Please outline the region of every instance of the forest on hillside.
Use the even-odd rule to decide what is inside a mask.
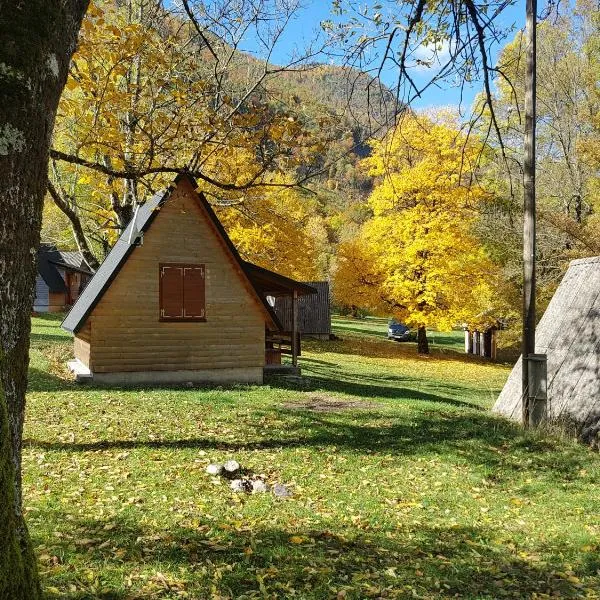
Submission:
[[[235,34],[212,37],[208,45],[199,44],[194,24],[152,2],[95,0],[87,13],[57,116],[50,167],[50,183],[44,210],[42,240],[66,249],[80,249],[92,268],[99,264],[131,217],[134,205],[168,184],[182,167],[200,175],[197,179],[244,258],[289,276],[305,280],[330,279],[338,306],[401,318],[412,326],[447,328],[463,322],[484,326],[499,318],[513,322],[516,341],[520,303],[524,62],[521,33],[517,33],[500,54],[494,91],[495,116],[502,134],[502,146],[490,135],[492,115],[481,97],[468,116],[448,108],[420,113],[394,103],[394,94],[376,78],[351,67],[320,63],[318,47],[285,65],[270,64],[238,49]],[[571,259],[599,253],[598,214],[600,26],[600,13],[594,3],[584,0],[538,25],[538,100],[539,308],[543,310]]]

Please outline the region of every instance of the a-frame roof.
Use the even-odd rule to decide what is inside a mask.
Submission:
[[[67,293],[67,287],[65,282],[58,270],[59,267],[68,270],[91,275],[92,273],[86,265],[80,252],[72,252],[60,251],[52,244],[42,243],[38,249],[37,262],[38,273],[49,288],[50,292],[63,293]]]
[[[547,419],[594,427],[600,422],[600,256],[572,261],[560,284],[536,328],[536,353],[547,355]],[[519,358],[492,410],[516,421],[521,420],[522,408],[522,359]],[[585,439],[585,431],[580,433]]]
[[[136,248],[135,241],[139,234],[147,231],[160,211],[160,207],[167,201],[174,190],[183,179],[187,180],[195,191],[197,184],[189,175],[178,175],[171,186],[165,191],[159,192],[138,208],[135,216],[126,228],[111,251],[81,294],[61,325],[65,330],[75,333],[84,325],[88,317],[114,279],[129,256]],[[197,201],[208,216],[217,233],[225,245],[232,259],[239,267],[240,274],[245,278],[249,287],[263,311],[267,322],[275,329],[281,329],[281,325],[276,315],[252,279],[251,273],[247,263],[242,259],[204,195],[194,191]],[[300,288],[304,285],[289,279]]]

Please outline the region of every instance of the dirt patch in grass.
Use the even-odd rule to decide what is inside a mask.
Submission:
[[[324,394],[309,394],[307,397],[301,400],[287,402],[281,405],[285,408],[295,410],[307,410],[317,412],[339,412],[349,410],[374,408],[376,405],[372,402],[344,399],[337,397]]]

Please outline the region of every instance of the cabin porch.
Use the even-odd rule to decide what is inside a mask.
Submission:
[[[291,279],[250,263],[246,263],[245,267],[254,287],[261,296],[265,298],[271,310],[274,322],[279,326],[277,330],[265,329],[265,363],[264,370],[265,374],[283,374],[300,375],[301,371],[298,362],[298,358],[301,354],[301,337],[298,326],[298,298],[305,295],[316,294],[317,290],[311,286]],[[274,310],[276,298],[289,297],[289,303],[291,330],[286,332]],[[291,357],[291,363],[283,363],[282,359],[283,355]]]

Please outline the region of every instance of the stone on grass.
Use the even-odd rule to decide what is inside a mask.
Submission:
[[[261,479],[256,479],[252,481],[252,492],[255,493],[264,493],[268,491],[269,489],[268,485]]]
[[[272,490],[274,495],[278,497],[290,497],[293,495],[291,490],[286,486],[282,484],[278,483],[277,483],[273,486]]]
[[[207,466],[205,470],[208,474],[216,476],[221,475],[223,471],[224,467],[222,464],[212,463]]]
[[[237,461],[233,460],[228,460],[228,461],[224,463],[223,467],[226,473],[230,475],[232,475],[236,473],[240,470],[240,465]]]
[[[237,493],[247,493],[251,492],[253,487],[251,481],[244,479],[235,479],[231,481],[230,486],[232,490]]]

